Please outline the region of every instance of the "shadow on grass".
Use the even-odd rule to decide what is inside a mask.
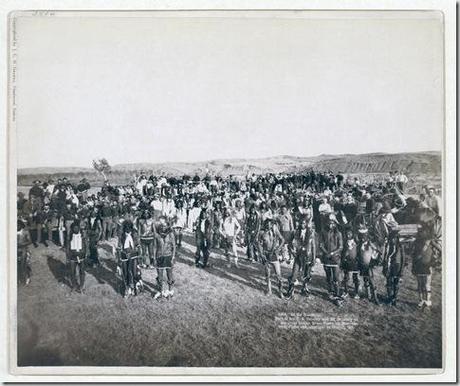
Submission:
[[[178,261],[196,269],[204,269],[205,271],[218,277],[244,285],[261,292],[265,287],[258,284],[255,280],[258,276],[252,275],[241,265],[238,269],[233,266],[230,268],[227,267],[227,262],[220,258],[215,258],[211,255],[208,261],[208,266],[205,268],[195,268],[195,254],[187,250],[179,249],[176,257]]]
[[[97,267],[88,268],[87,271],[90,274],[97,280],[99,284],[107,284],[111,286],[116,293],[122,296],[121,291],[122,285],[121,278],[117,274],[117,265],[116,261],[112,258],[100,258],[101,265]],[[157,291],[156,286],[158,285],[155,283],[148,283],[143,276],[142,280],[144,284],[144,290],[152,295],[154,295]]]
[[[71,281],[70,283],[68,268],[66,264],[59,260],[52,257],[52,256],[48,255],[47,258],[47,263],[50,270],[58,282],[64,284],[70,288],[72,288]]]
[[[119,291],[120,284],[116,274],[116,263],[111,259],[104,259],[100,258],[100,266],[92,267],[87,267],[87,272],[93,276],[97,280],[99,284],[107,284],[111,286],[116,292],[120,292]]]
[[[211,253],[208,262],[209,266],[204,270],[223,279],[229,280],[261,292],[265,292],[266,286],[266,280],[264,268],[262,264],[257,262],[253,263],[249,263],[245,258],[239,258],[240,268],[234,267],[233,262],[230,268],[226,265],[228,264],[225,258],[220,256],[216,256],[216,249],[211,249]],[[195,267],[195,254],[188,250],[182,249],[178,249],[177,260],[192,267]],[[325,291],[315,291],[316,294],[329,301],[324,278],[317,275],[313,275],[310,284]],[[287,279],[291,274],[291,267],[281,266],[284,287],[287,286]],[[189,244],[194,246],[194,237],[189,235],[184,235],[183,240]],[[272,272],[272,283],[273,285],[274,275]]]

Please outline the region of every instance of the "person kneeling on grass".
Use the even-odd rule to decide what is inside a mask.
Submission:
[[[79,222],[75,221],[72,225],[68,237],[66,251],[67,259],[70,270],[70,279],[73,291],[83,293],[85,280],[85,260],[89,254],[88,241],[83,233]]]
[[[176,251],[176,245],[174,233],[169,225],[165,216],[161,216],[159,220],[155,237],[156,250],[157,280],[159,291],[154,295],[154,299],[158,299],[162,297],[166,298],[174,296],[173,287],[174,282],[173,277],[173,267]],[[164,289],[164,276],[165,272],[167,277],[168,289]]]

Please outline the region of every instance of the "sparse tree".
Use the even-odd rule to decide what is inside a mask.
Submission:
[[[105,182],[106,180],[107,182],[107,176],[105,175],[111,171],[111,167],[107,160],[104,158],[102,158],[98,160],[93,160],[92,163],[94,169],[103,176]]]

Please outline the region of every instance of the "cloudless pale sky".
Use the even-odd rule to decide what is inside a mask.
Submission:
[[[296,13],[288,12],[275,18],[253,13],[247,18],[238,13],[229,17],[205,16],[183,17],[173,13],[111,17],[80,14],[61,17],[18,17],[17,24],[18,53],[17,78],[17,147],[18,167],[51,166],[90,166],[92,158],[106,157],[111,164],[133,162],[194,161],[221,158],[253,158],[283,154],[309,156],[321,154],[441,150],[443,125],[443,70],[442,21],[437,13],[386,12],[358,13]]]

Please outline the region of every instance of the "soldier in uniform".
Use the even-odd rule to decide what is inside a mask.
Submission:
[[[260,259],[265,268],[266,281],[267,285],[267,295],[272,294],[270,274],[271,268],[273,268],[277,279],[280,299],[285,297],[282,291],[283,285],[281,273],[281,268],[279,258],[278,256],[282,249],[285,241],[278,228],[274,226],[274,222],[271,218],[264,221],[263,231],[259,235],[258,243]]]
[[[316,234],[314,228],[313,223],[304,218],[299,224],[299,227],[295,233],[292,243],[292,249],[294,256],[294,263],[291,276],[288,279],[288,286],[287,297],[291,298],[294,292],[295,283],[300,273],[302,284],[302,293],[308,296],[310,292],[308,288],[308,284],[311,279],[311,271],[315,263],[316,257]]]
[[[167,298],[174,296],[173,286],[174,282],[173,275],[173,268],[176,251],[176,244],[174,234],[171,228],[167,222],[167,218],[165,216],[161,216],[159,220],[155,237],[156,252],[157,280],[159,288],[159,292],[154,295],[154,299],[158,299],[161,297]],[[166,274],[167,279],[168,289],[164,289],[164,274]]]

